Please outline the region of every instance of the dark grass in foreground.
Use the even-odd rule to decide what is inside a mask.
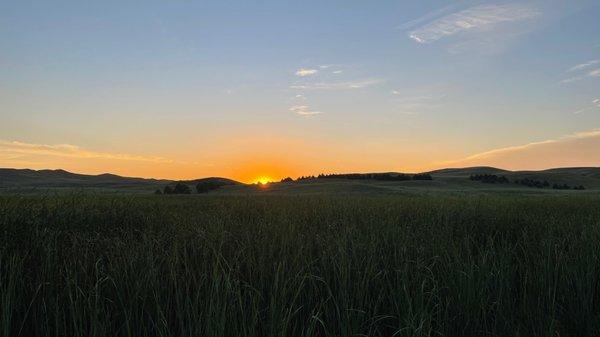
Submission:
[[[201,197],[100,197],[73,195],[57,197],[0,197],[0,336],[449,336],[592,336],[600,334],[600,196],[497,197]]]

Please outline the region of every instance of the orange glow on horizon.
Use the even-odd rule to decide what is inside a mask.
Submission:
[[[264,175],[257,178],[253,181],[253,183],[257,183],[263,185],[265,185],[269,183],[274,182],[274,179],[270,178],[271,177],[265,176]]]
[[[255,183],[266,184],[272,182],[276,182],[288,176],[294,176],[301,173],[294,164],[280,158],[273,156],[262,156],[255,159],[246,159],[237,161],[232,163],[229,171],[221,174],[227,175],[238,181],[246,183],[255,184]]]
[[[421,172],[450,167],[491,166],[512,170],[538,170],[558,167],[581,166],[599,166],[600,131],[594,130],[567,135],[546,141],[534,142],[466,154],[457,152],[456,147],[441,146],[424,151],[417,151],[415,146],[404,151],[402,146],[393,147],[394,151],[387,147],[374,147],[366,149],[360,144],[332,143],[316,144],[308,140],[300,141],[283,137],[249,136],[216,142],[213,147],[221,150],[198,158],[195,153],[151,153],[122,150],[114,153],[104,149],[89,149],[73,145],[58,145],[0,141],[0,167],[20,169],[63,169],[73,173],[92,174],[110,173],[128,177],[135,177],[178,180],[189,180],[207,177],[223,177],[250,184],[257,183],[277,182],[287,177],[296,178],[302,176],[332,173],[401,172]]]

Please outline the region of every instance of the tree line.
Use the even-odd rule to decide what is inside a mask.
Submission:
[[[424,173],[415,174],[393,173],[351,173],[349,174],[320,174],[316,176],[312,175],[306,176],[302,176],[296,179],[296,181],[308,180],[313,179],[338,179],[361,180],[397,181],[420,180],[433,180],[430,174]],[[280,181],[283,182],[290,182],[294,181],[292,178],[288,177]]]
[[[470,176],[470,180],[479,181],[480,181],[484,183],[501,184],[505,184],[510,182],[509,181],[505,176],[500,176],[492,174],[476,174]]]
[[[585,187],[583,185],[579,185],[571,186],[567,184],[563,184],[553,183],[552,185],[546,180],[542,181],[525,178],[523,179],[519,179],[515,180],[515,183],[530,187],[541,188],[549,188],[563,190],[567,190],[571,189],[576,190],[585,190]]]
[[[521,179],[517,179],[513,181],[516,184],[534,188],[549,188],[561,190],[585,190],[585,187],[583,185],[579,185],[571,186],[567,184],[562,184],[554,183],[551,185],[548,181],[544,180],[543,181],[526,178]],[[470,176],[470,180],[479,181],[483,183],[502,184],[506,184],[510,183],[509,179],[504,176],[500,176],[493,174],[476,174]]]
[[[169,185],[165,186],[162,191],[158,188],[155,192],[155,194],[191,194],[192,191],[188,184],[182,182],[178,182],[172,187]],[[196,184],[195,189],[198,194],[206,193],[213,190],[219,189],[223,184],[216,181],[203,181]]]

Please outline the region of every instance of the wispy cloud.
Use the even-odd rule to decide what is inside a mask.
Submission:
[[[340,74],[344,71],[340,70],[336,70],[331,72],[334,74]]]
[[[298,70],[294,73],[298,76],[303,77],[314,75],[318,73],[318,70],[316,69],[302,68]]]
[[[402,30],[406,30],[411,29],[425,22],[430,22],[436,18],[444,14],[455,10],[458,6],[458,4],[452,4],[436,10],[428,13],[416,19],[411,20],[400,25],[395,28]]]
[[[308,116],[320,114],[324,112],[312,110],[309,106],[305,105],[297,105],[289,108],[289,110],[299,115]]]
[[[320,82],[308,84],[294,85],[290,86],[291,89],[306,90],[346,90],[359,89],[369,87],[383,82],[383,79],[373,78],[375,79],[366,79],[353,81],[339,82]]]
[[[501,23],[505,23],[518,21],[533,18],[541,13],[534,8],[525,4],[507,4],[503,5],[482,5],[473,7],[451,14],[439,18],[409,32],[408,36],[416,42],[424,44],[433,42],[445,37],[468,31],[479,31],[488,30],[496,26]]]
[[[561,80],[560,83],[565,84],[577,81],[585,78],[587,76],[575,76],[577,77],[572,77]]]
[[[598,68],[577,76],[572,77],[561,80],[562,81],[559,82],[564,84],[573,82],[585,79],[585,78],[596,77],[600,77],[600,68]],[[585,67],[581,68],[578,69],[584,69]]]
[[[587,62],[576,65],[567,70],[569,72],[577,71],[582,70],[596,64],[600,63],[600,59],[595,59],[593,60],[587,61]]]
[[[570,134],[557,138],[520,145],[501,148],[480,153],[461,159],[436,163],[436,167],[489,165],[509,169],[540,169],[554,167],[577,166],[600,166],[600,129],[594,129],[592,130]]]
[[[161,163],[173,163],[174,161],[166,158],[158,157],[153,157],[125,154],[102,152],[87,150],[75,145],[67,144],[48,145],[44,144],[36,144],[13,141],[0,140],[0,153],[16,156],[21,155],[38,155],[87,159],[104,159]]]
[[[428,111],[441,106],[442,100],[447,96],[443,94],[437,95],[404,95],[401,91],[397,90],[393,90],[392,93],[395,97],[391,101],[395,103],[396,108],[402,113],[411,115],[416,114],[423,112]]]
[[[600,108],[600,99],[595,99],[591,102],[591,106],[589,106],[573,112],[573,114],[579,114],[583,112],[591,110]]]

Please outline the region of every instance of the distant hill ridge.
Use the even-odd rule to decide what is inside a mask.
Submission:
[[[497,174],[508,173],[512,171],[486,166],[479,166],[477,167],[453,168],[445,168],[427,172],[428,173],[433,175],[438,174],[449,174],[447,175],[454,174],[464,175],[477,174]]]
[[[220,185],[237,185],[242,186],[247,185],[231,179],[220,177],[211,177],[187,180],[154,179],[134,177],[125,177],[109,173],[94,175],[81,174],[69,172],[61,169],[55,170],[40,170],[22,169],[0,168],[0,188],[4,189],[37,188],[105,188],[123,190],[141,189],[148,190],[160,189],[169,184],[180,182],[193,186],[205,182],[216,182]],[[555,168],[537,171],[513,171],[485,166],[478,167],[450,168],[435,170],[426,173],[430,174],[437,183],[461,184],[472,175],[491,174],[505,177],[512,181],[519,179],[531,179],[543,181],[545,180],[551,183],[565,183],[571,185],[582,185],[587,188],[600,189],[600,167],[579,167]],[[390,174],[400,174],[394,172]]]
[[[106,187],[147,186],[158,186],[173,183],[177,180],[143,178],[133,177],[125,177],[109,173],[94,175],[81,174],[69,172],[61,169],[53,170],[45,169],[41,170],[0,168],[0,187],[101,187]],[[223,184],[241,184],[241,183],[230,179],[218,177],[205,178],[182,181],[187,184],[195,184],[206,181],[216,181]]]

